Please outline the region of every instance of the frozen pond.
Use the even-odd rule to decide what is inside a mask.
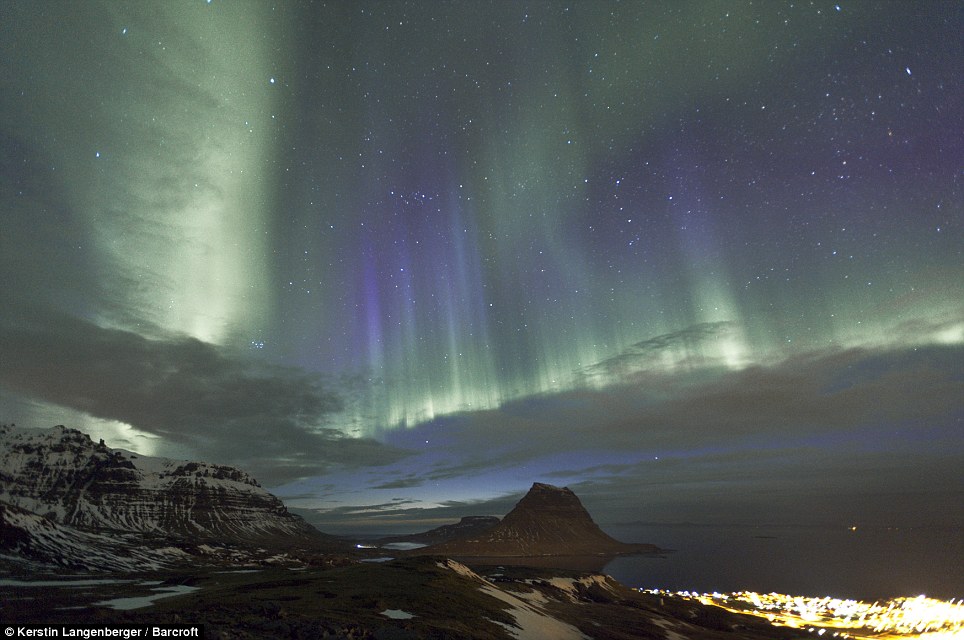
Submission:
[[[385,549],[398,550],[409,550],[421,548],[428,546],[420,543],[400,542],[395,543],[391,543],[380,546],[379,548]]]
[[[157,593],[144,596],[118,598],[92,603],[96,606],[105,606],[117,610],[129,610],[141,608],[152,605],[156,600],[194,591],[199,589],[197,587],[182,585],[171,585],[173,586],[157,587],[151,590]]]

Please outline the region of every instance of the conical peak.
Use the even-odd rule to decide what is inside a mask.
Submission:
[[[612,554],[643,551],[652,552],[657,549],[651,545],[629,545],[615,540],[599,528],[574,492],[567,488],[536,482],[519,502],[496,526],[469,539],[456,540],[422,549],[419,553],[477,556],[540,556],[553,555],[566,556]]]
[[[524,513],[538,513],[540,518],[552,513],[565,512],[568,516],[577,515],[581,518],[589,519],[589,516],[578,497],[569,488],[562,488],[542,483],[534,483],[532,487],[516,505],[507,517],[520,515]]]
[[[548,493],[568,495],[576,495],[567,487],[560,487],[544,483],[534,482],[528,493]]]

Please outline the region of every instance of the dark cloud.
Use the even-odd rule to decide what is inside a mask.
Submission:
[[[628,465],[615,475],[594,478],[572,485],[587,505],[606,522],[673,522],[692,521],[708,523],[845,525],[848,521],[887,526],[964,526],[964,487],[959,468],[960,449],[936,456],[903,440],[891,442],[889,450],[873,452],[856,443],[835,447],[794,447],[750,450],[735,448],[727,452],[682,454]]]
[[[427,508],[418,501],[410,500],[395,500],[384,503],[344,506],[321,509],[293,507],[292,511],[304,517],[307,521],[323,531],[352,531],[377,530],[384,533],[394,530],[416,531],[422,528],[427,529],[447,523],[453,517],[456,522],[460,516],[454,516],[454,510]]]
[[[503,459],[495,453],[494,447],[490,452],[479,451],[473,456],[462,455],[457,458],[451,457],[422,466],[415,471],[391,471],[379,470],[372,474],[375,478],[369,488],[381,490],[390,489],[401,489],[419,487],[429,483],[436,483],[459,479],[479,473],[497,473],[502,469],[511,467],[515,461],[509,458]]]
[[[321,377],[296,369],[249,361],[220,348],[189,337],[177,336],[153,340],[123,330],[109,329],[64,314],[33,311],[14,318],[11,313],[0,325],[0,348],[4,361],[0,373],[0,384],[21,394],[102,418],[120,421],[173,442],[186,444],[203,458],[240,465],[267,484],[322,473],[336,466],[373,466],[397,460],[405,454],[371,440],[345,436],[341,431],[325,426],[328,418],[343,408],[339,397],[324,386]]]
[[[361,506],[344,506],[320,509],[295,507],[291,509],[321,530],[339,532],[358,532],[373,531],[382,534],[393,532],[419,532],[443,525],[455,523],[465,516],[493,516],[504,517],[524,495],[525,490],[502,495],[490,499],[470,500],[449,500],[438,503],[425,503],[420,501],[399,499],[387,502]]]
[[[332,515],[345,517],[346,516],[355,517],[361,515],[366,515],[376,517],[380,514],[388,513],[390,515],[411,510],[415,505],[419,505],[421,501],[397,498],[387,502],[383,503],[338,507],[330,511]]]
[[[695,441],[704,447],[752,440],[763,435],[768,441],[856,429],[866,425],[900,424],[908,420],[941,419],[961,406],[964,348],[948,345],[878,352],[858,349],[809,353],[771,365],[716,373],[696,372],[652,373],[629,384],[598,390],[581,390],[506,403],[498,410],[465,414],[448,423],[448,432],[467,453],[478,452],[483,443],[489,443],[488,451],[519,458],[576,448],[622,449],[643,447],[657,449],[690,448]]]
[[[372,489],[393,489],[408,488],[420,486],[424,483],[425,477],[414,474],[407,474],[406,476],[385,482],[373,485]]]
[[[606,521],[647,519],[673,522],[683,519],[723,522],[800,522],[818,518],[838,524],[858,515],[886,524],[923,522],[964,523],[964,478],[958,463],[964,451],[959,429],[964,416],[964,346],[933,345],[889,350],[856,349],[810,352],[770,365],[729,371],[649,373],[632,383],[600,390],[581,390],[506,403],[498,410],[463,414],[443,420],[448,441],[436,466],[403,476],[403,485],[411,487],[441,479],[476,477],[481,481],[494,468],[531,470],[532,479],[574,486]],[[423,435],[418,428],[399,436],[401,442],[418,441]],[[564,464],[566,453],[580,451],[571,464]],[[427,424],[428,434],[439,429]]]
[[[681,330],[664,334],[635,343],[624,349],[621,353],[584,368],[580,373],[584,376],[590,377],[598,375],[615,376],[624,376],[633,372],[661,364],[663,355],[670,353],[676,361],[692,361],[699,358],[698,352],[705,343],[725,336],[731,333],[734,323],[726,321],[696,324]]]

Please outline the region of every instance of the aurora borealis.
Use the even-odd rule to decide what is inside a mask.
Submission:
[[[488,514],[538,480],[575,486],[604,519],[787,521],[930,521],[963,526],[964,271],[960,2],[243,2],[179,0],[170,2],[5,2],[0,9],[0,131],[2,138],[0,273],[0,420],[39,428],[62,422],[144,454],[202,458],[244,466],[324,529],[370,516],[392,525],[456,518],[468,509]]]

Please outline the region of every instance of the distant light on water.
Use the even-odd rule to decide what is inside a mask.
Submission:
[[[735,613],[748,614],[765,618],[775,625],[809,630],[822,636],[841,638],[860,638],[871,632],[876,639],[899,638],[919,638],[929,640],[960,638],[964,632],[964,605],[960,599],[942,601],[921,595],[913,598],[903,597],[870,603],[854,600],[825,597],[794,596],[774,593],[763,594],[747,591],[724,594],[719,593],[673,592],[656,589],[640,589],[643,593],[679,597],[722,608]]]

